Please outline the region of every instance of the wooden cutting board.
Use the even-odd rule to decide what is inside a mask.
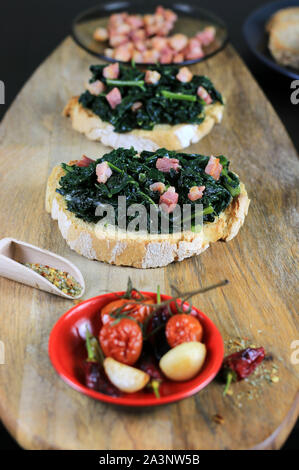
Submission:
[[[218,326],[225,340],[247,337],[250,343],[264,346],[273,359],[267,366],[271,376],[273,363],[278,369],[279,383],[263,381],[259,388],[244,382],[234,385],[232,396],[222,397],[223,386],[215,381],[195,396],[178,403],[158,408],[134,411],[114,407],[92,400],[71,389],[57,376],[49,361],[47,349],[50,332],[57,319],[74,304],[52,295],[1,278],[0,339],[5,345],[5,364],[0,365],[0,414],[6,427],[23,447],[30,449],[200,449],[279,448],[293,426],[299,410],[299,366],[291,363],[291,343],[298,338],[298,297],[296,293],[296,254],[296,191],[299,166],[296,153],[286,132],[273,109],[236,53],[231,46],[207,62],[193,67],[194,72],[209,75],[227,99],[224,121],[208,137],[188,150],[206,154],[225,154],[231,161],[231,166],[245,183],[252,201],[247,219],[237,238],[228,243],[217,243],[200,256],[161,269],[141,270],[111,266],[88,260],[71,251],[61,237],[57,225],[44,210],[45,185],[49,172],[55,164],[79,158],[83,153],[95,158],[108,150],[100,144],[90,141],[72,130],[69,121],[62,117],[61,112],[69,97],[80,92],[89,75],[88,66],[97,62],[81,50],[68,38],[37,70],[22,90],[7,113],[1,126],[0,195],[1,199],[0,238],[10,236],[48,249],[66,257],[81,269],[87,284],[85,299],[107,290],[125,289],[128,274],[140,289],[155,290],[158,282],[166,294],[170,293],[170,284],[177,284],[182,289],[194,289],[226,278],[230,280],[229,286],[198,297],[193,300]],[[214,414],[222,415],[222,424],[216,424]]]

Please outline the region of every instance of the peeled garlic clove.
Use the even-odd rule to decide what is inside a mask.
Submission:
[[[169,350],[161,359],[159,363],[160,368],[167,378],[176,381],[183,381],[191,379],[199,372],[203,365],[206,357],[206,347],[203,343],[197,342],[185,342]]]
[[[103,362],[104,369],[109,379],[115,387],[116,386],[119,390],[128,393],[133,393],[138,391],[144,388],[150,380],[150,376],[146,373],[138,369],[121,363],[113,359],[108,357]]]

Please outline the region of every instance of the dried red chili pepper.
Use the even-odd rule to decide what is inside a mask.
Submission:
[[[224,358],[222,366],[222,375],[226,382],[226,385],[223,393],[225,396],[227,392],[232,381],[236,382],[244,379],[248,377],[265,358],[265,351],[263,347],[258,348],[248,348],[234,353]]]

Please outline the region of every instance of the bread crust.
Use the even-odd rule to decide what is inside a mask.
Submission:
[[[186,232],[175,234],[161,234],[135,233],[123,231],[114,232],[106,230],[101,226],[92,223],[88,223],[78,218],[66,208],[66,203],[62,195],[56,192],[60,179],[65,173],[61,166],[55,166],[49,177],[46,192],[46,209],[51,215],[53,219],[58,221],[58,225],[62,235],[71,249],[90,259],[94,259],[115,265],[121,265],[139,268],[152,268],[165,266],[174,261],[180,261],[184,259],[201,253],[208,248],[210,243],[220,240],[228,241],[235,237],[243,224],[248,211],[248,207],[250,202],[244,184],[240,183],[241,191],[239,196],[235,197],[229,206],[211,223],[204,224],[204,228],[200,233]]]
[[[175,125],[161,124],[156,125],[153,130],[136,129],[126,133],[118,133],[114,132],[113,127],[110,123],[103,121],[89,109],[83,107],[78,101],[78,97],[72,97],[63,110],[63,115],[71,118],[72,126],[74,130],[84,134],[91,140],[100,141],[105,145],[115,148],[121,147],[126,148],[134,147],[138,152],[143,150],[154,151],[163,146],[169,150],[179,150],[187,147],[192,143],[196,143],[209,133],[215,124],[221,122],[224,106],[219,103],[212,104],[206,107],[206,116],[204,121],[200,124],[179,124]]]
[[[266,30],[267,32],[271,32],[276,25],[283,22],[293,21],[297,21],[299,18],[299,7],[290,7],[282,9],[281,9],[277,11],[271,16],[266,25]]]
[[[273,56],[277,62],[283,65],[287,65],[299,69],[299,7],[293,7],[280,10],[271,17],[266,26],[266,29],[269,34],[269,48]]]

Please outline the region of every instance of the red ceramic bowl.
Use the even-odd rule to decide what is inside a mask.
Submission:
[[[189,381],[180,382],[164,381],[160,388],[160,398],[158,399],[150,391],[142,391],[117,397],[109,396],[88,388],[84,385],[83,364],[86,357],[86,353],[84,336],[87,325],[91,333],[96,336],[98,335],[101,325],[99,312],[103,306],[117,298],[122,292],[117,292],[98,296],[85,301],[72,308],[59,319],[52,330],[49,341],[49,355],[53,365],[59,375],[66,383],[79,392],[101,401],[118,405],[139,407],[160,405],[177,401],[189,397],[202,389],[212,381],[221,367],[224,353],[223,341],[220,333],[212,321],[203,313],[194,307],[204,330],[203,341],[207,348],[207,356],[204,364],[198,375]],[[145,295],[149,295],[156,300],[156,293],[141,292]],[[171,296],[161,295],[162,300],[169,300]]]

